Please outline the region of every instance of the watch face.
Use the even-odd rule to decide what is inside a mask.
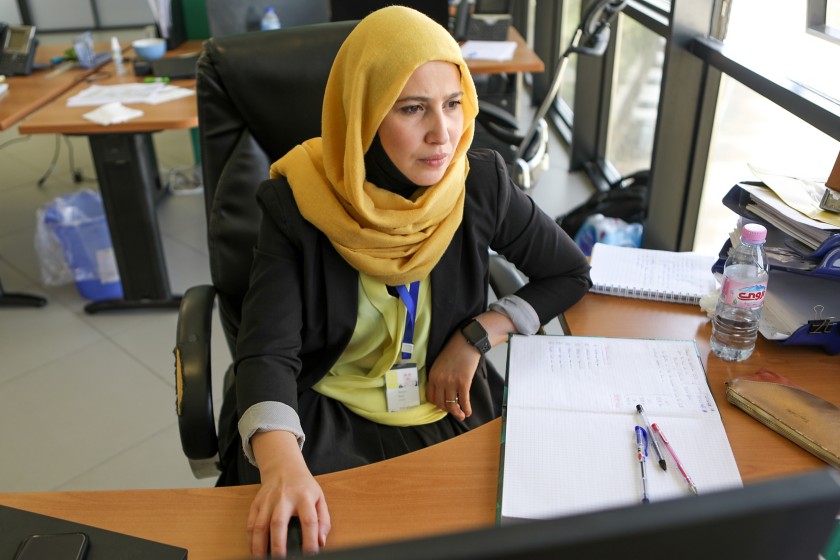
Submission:
[[[487,336],[487,332],[477,320],[473,320],[463,327],[462,332],[469,343],[478,348],[482,354],[490,350],[490,344]]]

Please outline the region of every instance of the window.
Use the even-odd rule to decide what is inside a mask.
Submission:
[[[794,176],[825,181],[837,157],[839,145],[834,139],[816,129],[734,80],[725,76],[722,79],[709,156],[694,241],[694,250],[708,254],[717,254],[730,232],[736,225],[738,216],[722,204],[723,197],[736,182],[747,180],[757,180],[747,165]]]
[[[576,80],[577,59],[578,55],[570,55],[560,87],[560,91],[555,102],[555,107],[566,120],[567,124],[571,124],[572,107],[574,107],[574,92]],[[561,54],[567,49],[579,24],[581,11],[581,0],[568,0],[563,2],[562,24],[560,38]]]
[[[644,169],[650,168],[663,68],[665,39],[645,27],[635,20],[622,14],[619,18],[616,36],[616,59],[611,97],[606,154],[607,158],[622,176]]]
[[[808,17],[807,22],[808,32],[818,37],[835,42],[840,44],[840,0],[808,0]]]
[[[809,5],[815,0],[733,0],[725,44],[728,49],[750,62],[752,66],[769,74],[781,75],[835,102],[840,104],[840,75],[837,71],[837,62],[840,58],[840,25],[836,28],[838,43],[826,40],[827,35],[809,33]],[[832,18],[840,20],[840,0],[823,0],[823,21],[830,12]]]
[[[716,254],[737,221],[737,216],[721,203],[723,196],[738,181],[758,179],[750,172],[748,164],[776,173],[824,181],[837,157],[838,145],[836,140],[725,74],[721,80],[709,154],[694,239],[694,250]],[[808,33],[805,27],[807,0],[733,0],[726,40],[726,48],[750,61],[754,68],[769,76],[783,76],[830,101],[840,104],[840,78],[833,69],[840,56],[840,46]]]

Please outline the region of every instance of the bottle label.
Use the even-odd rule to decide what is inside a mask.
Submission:
[[[762,306],[766,292],[767,282],[760,283],[752,282],[739,282],[730,278],[725,278],[721,290],[721,294],[724,301],[731,306],[748,309],[755,309]]]

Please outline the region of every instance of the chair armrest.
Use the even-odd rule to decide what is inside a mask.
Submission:
[[[219,475],[219,451],[213,407],[211,383],[211,321],[216,292],[213,286],[203,285],[188,289],[182,298],[177,322],[175,354],[176,404],[181,444],[196,478]]]
[[[520,288],[525,285],[524,279],[512,264],[503,257],[497,254],[491,254],[489,260],[489,284],[498,299],[505,296],[513,294]]]

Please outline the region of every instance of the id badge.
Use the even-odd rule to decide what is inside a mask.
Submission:
[[[417,365],[412,363],[395,364],[385,375],[385,384],[387,408],[388,412],[395,412],[410,409],[420,404],[420,398],[419,375]]]

